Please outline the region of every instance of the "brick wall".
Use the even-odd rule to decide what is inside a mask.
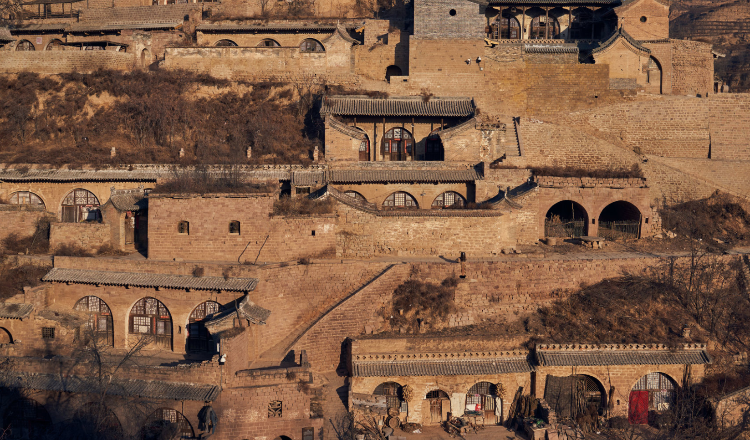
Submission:
[[[50,235],[50,249],[53,250],[65,244],[81,247],[90,251],[94,252],[103,245],[111,243],[111,225],[105,223],[87,222],[79,223],[55,223],[51,224]]]
[[[707,96],[713,92],[714,66],[714,60],[712,52],[712,45],[702,42],[686,40],[671,40],[673,47],[672,53],[673,62],[672,93],[676,95]]]
[[[484,7],[472,2],[455,2],[448,0],[417,0],[414,4],[414,37],[420,39],[428,38],[433,39],[483,39],[486,22],[484,15]]]
[[[746,161],[750,160],[750,94],[716,94],[709,97],[709,124],[711,140],[711,158],[725,160],[741,160]]]
[[[149,202],[149,259],[166,260],[178,258],[187,260],[248,262],[285,261],[316,255],[335,247],[335,218],[329,215],[314,217],[286,218],[270,216],[276,195],[255,195],[247,197],[218,196],[214,197],[189,196],[185,197],[150,197]],[[240,234],[229,234],[229,221],[240,221]],[[178,234],[178,224],[181,220],[189,222],[189,234]]]
[[[43,210],[30,208],[26,206],[0,205],[0,224],[4,225],[0,233],[0,242],[11,234],[16,234],[21,238],[33,235],[36,229],[36,224],[38,220],[49,214]]]
[[[25,71],[31,71],[43,74],[51,74],[73,72],[78,72],[82,73],[95,71],[99,69],[128,70],[133,68],[135,61],[133,54],[110,51],[79,51],[67,50],[65,51],[38,51],[31,52],[19,51],[5,51],[0,59],[0,72],[11,73]]]
[[[665,4],[655,0],[638,0],[624,7],[617,8],[617,12],[619,23],[635,40],[653,40],[669,38],[669,3]]]

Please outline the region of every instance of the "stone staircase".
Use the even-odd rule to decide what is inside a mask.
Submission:
[[[506,132],[505,136],[501,137],[497,152],[500,154],[499,162],[503,162],[509,159],[520,157],[522,153],[521,148],[520,136],[515,118],[509,118],[506,120],[501,121],[506,124]]]
[[[304,349],[307,347],[295,347],[297,345],[307,345],[308,355],[312,363],[320,358],[319,353],[333,349],[340,353],[341,343],[349,336],[354,336],[361,333],[361,328],[369,317],[366,313],[373,313],[373,303],[377,300],[379,295],[393,291],[402,280],[399,276],[394,277],[390,276],[394,271],[394,267],[404,266],[400,264],[391,264],[350,293],[298,327],[285,338],[273,347],[261,354],[257,362],[261,364],[280,363],[293,348]],[[336,339],[319,343],[311,339],[318,339],[320,331],[315,332],[317,326],[327,328],[322,336],[326,339]],[[354,306],[358,313],[348,316],[346,310]],[[368,298],[361,307],[357,307],[363,297]],[[332,323],[333,329],[329,328]]]

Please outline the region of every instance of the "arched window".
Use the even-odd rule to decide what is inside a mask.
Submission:
[[[432,204],[432,208],[461,208],[466,206],[466,201],[464,197],[460,194],[452,191],[448,191],[438,195]]]
[[[240,233],[240,222],[238,221],[230,221],[229,226],[229,234],[235,234],[239,235]]]
[[[214,301],[207,301],[200,304],[193,309],[189,318],[188,330],[187,347],[188,351],[213,352],[215,349],[213,338],[205,327],[205,320],[223,309],[221,305]]]
[[[62,222],[72,222],[95,221],[100,220],[99,201],[97,197],[89,191],[84,189],[75,189],[69,193],[63,200],[62,205]]]
[[[22,40],[17,43],[15,51],[35,51],[35,47],[30,41],[26,40]]]
[[[176,410],[168,408],[160,408],[153,412],[149,417],[141,432],[141,440],[172,439],[189,439],[194,438],[194,432],[190,423],[183,414]]]
[[[88,320],[78,329],[80,338],[85,339],[92,337],[97,339],[99,345],[106,343],[106,345],[113,346],[113,320],[111,310],[105,302],[96,296],[86,296],[79,300],[74,306],[74,310],[88,314]]]
[[[647,75],[647,81],[651,88],[650,88],[653,92],[661,94],[662,92],[661,86],[662,78],[662,69],[660,64],[654,57],[650,57],[648,62],[646,71]]]
[[[399,67],[395,65],[391,65],[386,68],[386,79],[389,83],[392,76],[402,76],[402,69]]]
[[[130,311],[129,320],[129,333],[136,335],[149,335],[153,336],[158,347],[172,350],[172,322],[171,315],[166,307],[163,303],[156,299],[151,297],[147,297],[138,300]]]
[[[518,20],[507,13],[498,16],[492,27],[492,35],[494,39],[521,39],[521,29]]]
[[[397,127],[384,132],[382,144],[382,153],[386,160],[397,161],[403,161],[413,157],[414,141],[412,134],[404,128]]]
[[[629,419],[631,424],[646,424],[648,421],[648,411],[667,411],[674,405],[677,385],[669,376],[655,371],[647,374],[639,379],[633,387],[630,393],[629,400]]]
[[[63,44],[61,40],[57,39],[52,39],[47,45],[45,49],[46,50],[63,50]]]
[[[554,39],[559,38],[560,29],[558,21],[553,17],[548,17],[543,15],[535,17],[532,21],[531,30],[529,38],[532,39]]]
[[[497,388],[496,385],[489,382],[479,382],[470,388],[467,393],[466,402],[465,413],[471,414],[482,415],[486,421],[492,421],[493,424],[501,422],[501,409],[498,404]]]
[[[439,135],[440,128],[439,128],[430,133],[425,142],[425,160],[430,161],[444,161],[444,149],[442,141]]]
[[[236,47],[238,46],[234,41],[226,39],[223,39],[216,42],[215,46],[220,47]]]
[[[148,67],[152,62],[152,57],[150,52],[148,49],[144,48],[141,52],[141,67]]]
[[[312,39],[304,39],[300,45],[300,52],[324,52],[325,50],[322,44],[316,40]]]
[[[39,196],[31,192],[27,191],[19,191],[14,193],[10,195],[9,203],[15,205],[26,205],[37,206],[43,208],[46,206]]]
[[[449,397],[447,393],[441,390],[435,390],[427,393],[425,398],[429,401],[430,407],[430,422],[434,424],[438,424],[446,420],[447,420],[447,415],[451,410],[451,405]]]
[[[344,194],[355,199],[359,201],[365,202],[367,201],[365,197],[361,194],[355,191],[349,190],[350,191],[345,191],[345,193]]]
[[[408,193],[399,191],[392,194],[387,197],[383,203],[383,206],[387,208],[418,208],[418,205],[415,199]]]
[[[270,39],[262,39],[258,45],[258,47],[279,47],[281,46],[276,40]]]
[[[373,394],[376,395],[386,396],[387,409],[393,409],[400,412],[407,412],[406,402],[403,396],[403,387],[399,384],[395,382],[385,382],[377,386]]]
[[[79,433],[78,437],[83,439],[87,438],[108,439],[113,439],[122,438],[122,426],[116,414],[107,406],[98,402],[88,402],[77,410],[74,417]]]
[[[178,234],[182,234],[189,235],[189,222],[187,221],[181,221],[179,222],[178,223],[178,229],[177,227]]]
[[[51,425],[51,419],[46,409],[39,403],[31,399],[26,398],[22,398],[13,402],[8,408],[3,417],[4,427],[9,434],[9,439],[34,439],[43,438]]]
[[[619,239],[623,240],[639,238],[640,234],[641,216],[639,209],[634,205],[625,201],[617,201],[606,206],[599,215],[599,224],[598,235],[612,241]]]
[[[547,211],[545,219],[545,237],[560,237],[567,238],[578,237],[587,235],[588,227],[588,216],[584,208],[579,204],[569,200],[565,200],[555,204]]]

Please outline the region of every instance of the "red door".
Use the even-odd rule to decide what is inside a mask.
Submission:
[[[628,419],[631,424],[648,424],[648,418],[649,396],[649,391],[631,391],[629,398],[629,410]]]

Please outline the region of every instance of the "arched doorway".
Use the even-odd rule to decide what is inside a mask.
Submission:
[[[359,161],[370,161],[370,143],[369,136],[361,128],[357,127],[352,127],[361,132],[364,137],[363,139],[360,139],[359,150]]]
[[[451,410],[450,400],[448,394],[441,390],[435,390],[427,393],[426,400],[428,400],[430,408],[430,423],[437,424],[447,420],[447,415]]]
[[[86,221],[97,221],[101,219],[99,207],[100,205],[98,198],[91,192],[87,190],[78,188],[67,194],[62,203],[62,222],[70,222],[74,223]]]
[[[624,201],[616,201],[606,206],[599,215],[598,235],[611,241],[618,240],[636,239],[640,237],[641,214],[638,208],[631,203]]]
[[[152,336],[157,347],[170,350],[172,349],[172,323],[171,314],[163,303],[156,299],[151,297],[147,297],[138,300],[130,311],[129,320],[129,333],[133,335],[142,336]]]
[[[141,67],[145,68],[149,66],[151,63],[152,57],[150,52],[148,49],[144,48],[141,52]]]
[[[181,412],[168,408],[159,408],[150,415],[141,431],[141,440],[178,439],[190,439],[194,438],[194,432],[190,423]]]
[[[559,38],[560,30],[559,24],[556,18],[544,15],[540,15],[532,19],[531,28],[529,36],[529,39],[555,39]]]
[[[456,192],[452,191],[447,191],[440,194],[436,198],[432,203],[432,209],[451,208],[463,208],[466,204],[466,199],[460,194]]]
[[[110,346],[114,346],[113,329],[113,320],[111,310],[105,302],[96,296],[87,296],[80,299],[74,306],[74,310],[88,314],[88,319],[78,330],[78,339],[83,341],[88,342],[88,338],[95,338],[97,347],[103,344]]]
[[[56,51],[63,50],[63,44],[61,40],[57,39],[52,39],[47,45],[45,49],[45,50],[50,51]]]
[[[444,161],[444,149],[442,141],[439,135],[440,128],[435,130],[429,135],[425,141],[425,161]]]
[[[657,372],[653,372],[645,375],[638,380],[631,390],[629,398],[628,417],[631,424],[644,424],[648,423],[648,415],[649,411],[657,411],[655,412],[667,411],[671,408],[675,401],[676,392],[678,387],[675,381],[665,374]]]
[[[13,343],[13,339],[11,334],[7,329],[0,327],[0,344],[11,344]]]
[[[651,93],[660,94],[662,93],[662,68],[660,63],[652,56],[649,58],[646,70],[648,88]]]
[[[418,204],[412,195],[406,192],[401,191],[390,194],[384,201],[382,206],[385,208],[407,208],[416,209],[418,208]]]
[[[586,375],[577,375],[578,387],[584,407],[586,413],[602,416],[606,407],[606,393],[602,384],[594,377]]]
[[[43,438],[51,426],[51,419],[46,409],[39,403],[31,399],[26,398],[22,398],[13,402],[8,408],[3,417],[4,427],[5,431],[9,433],[9,439],[34,439]]]
[[[275,438],[274,440],[293,440],[290,437],[282,435]]]
[[[386,68],[386,79],[390,84],[390,80],[392,76],[402,76],[402,70],[399,66],[391,65]]]
[[[386,396],[386,405],[390,416],[393,412],[397,415],[401,412],[407,412],[407,403],[404,398],[403,393],[403,387],[399,384],[395,382],[384,382],[377,386],[373,394],[375,395]]]
[[[74,418],[77,425],[76,427],[79,431],[79,438],[85,439],[89,438],[103,440],[117,440],[123,438],[122,426],[116,414],[107,406],[98,402],[89,402],[77,410]]]
[[[521,29],[519,21],[515,17],[511,16],[509,12],[503,11],[503,14],[498,16],[492,26],[492,37],[495,39],[521,39]]]
[[[381,152],[386,161],[404,161],[413,158],[414,142],[412,134],[407,130],[400,127],[396,127],[385,132],[382,142],[382,150]]]
[[[576,202],[567,200],[556,203],[548,210],[545,217],[545,237],[560,237],[567,238],[578,237],[587,235],[588,216],[584,208]]]
[[[206,319],[224,308],[217,302],[213,301],[207,301],[200,304],[194,308],[190,315],[188,325],[187,350],[194,352],[208,352],[212,353],[216,351],[215,342],[205,326]]]
[[[470,388],[467,393],[465,413],[479,415],[483,416],[485,423],[492,423],[490,424],[502,423],[502,400],[498,397],[497,386],[489,382],[479,382]]]
[[[35,46],[30,41],[26,40],[20,40],[16,45],[15,51],[35,51]]]

